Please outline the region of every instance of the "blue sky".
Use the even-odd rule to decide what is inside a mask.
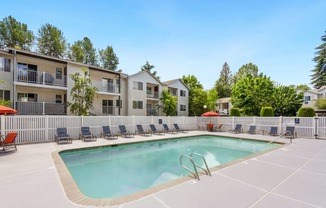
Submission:
[[[185,75],[195,75],[205,89],[211,89],[219,76],[223,65],[226,61],[234,74],[241,66],[250,62],[258,66],[259,71],[270,77],[274,81],[283,85],[289,85],[310,84],[311,71],[314,67],[313,58],[315,54],[315,48],[321,44],[321,36],[325,34],[326,28],[326,0],[275,0],[271,1],[245,0],[224,1],[214,0],[96,0],[88,1],[84,0],[30,1],[16,0],[2,2],[1,19],[11,15],[18,21],[27,24],[29,29],[36,35],[39,27],[47,22],[61,29],[69,44],[88,36],[96,49],[104,49],[108,45],[112,46],[120,62],[119,67],[124,73],[131,74],[138,72],[147,61],[154,66],[162,81],[179,78]]]

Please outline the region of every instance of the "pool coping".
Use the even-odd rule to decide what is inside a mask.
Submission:
[[[194,180],[198,180],[189,175],[149,188],[126,196],[114,198],[104,198],[106,199],[93,198],[86,196],[81,192],[61,157],[58,153],[62,152],[74,150],[89,149],[99,148],[111,146],[122,145],[155,141],[174,139],[179,139],[183,137],[169,137],[165,138],[153,139],[148,139],[145,141],[129,141],[125,143],[102,145],[97,145],[92,147],[70,148],[63,150],[58,150],[51,153],[51,155],[61,182],[61,184],[68,199],[74,203],[81,205],[90,206],[106,206],[119,205],[136,200],[175,186],[182,183]],[[258,155],[262,155],[288,145],[287,143],[279,142],[274,142],[282,145],[257,153],[217,166],[210,168],[211,172],[217,171],[224,168],[258,156]],[[219,135],[205,134],[195,135],[196,136],[220,136],[228,138],[238,139],[245,140],[252,140],[264,142],[268,142],[269,141],[256,139],[246,138],[241,138],[229,136]],[[206,174],[201,172],[197,173],[201,176]],[[184,137],[195,137],[193,136],[185,136]]]

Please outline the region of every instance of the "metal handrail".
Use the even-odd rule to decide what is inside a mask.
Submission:
[[[203,168],[195,163],[194,163],[196,166],[197,167],[203,170],[204,170],[207,175],[211,176],[211,174],[206,161],[204,157],[202,157],[204,156],[198,153],[193,152],[193,153],[190,154],[191,159],[193,155],[196,155],[202,158],[204,162],[206,169]]]
[[[275,141],[280,138],[281,138],[287,134],[288,133],[292,134],[292,132],[288,131],[286,131],[282,133],[277,137],[273,140],[268,143],[269,144],[273,143]],[[290,143],[292,143],[292,138],[290,138]]]
[[[185,156],[184,154],[180,156],[180,160],[178,161],[180,161],[180,165],[188,171],[193,174],[193,175],[196,179],[200,180],[196,166],[193,160],[190,156],[186,155]],[[182,159],[184,157],[185,157],[189,159],[192,164],[194,168],[195,172],[191,171],[190,169],[183,164]]]

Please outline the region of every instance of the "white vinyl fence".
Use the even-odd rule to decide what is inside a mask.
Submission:
[[[222,131],[227,131],[234,128],[236,124],[241,124],[244,132],[248,131],[250,125],[255,125],[257,134],[268,134],[272,126],[278,127],[278,133],[284,132],[287,126],[294,126],[297,137],[306,138],[326,138],[326,117],[302,117],[298,118],[290,117],[177,117],[155,116],[67,116],[22,116],[17,115],[13,116],[0,116],[0,125],[1,135],[5,135],[10,131],[14,131],[18,133],[16,143],[21,144],[45,142],[49,142],[53,141],[56,133],[56,128],[61,127],[66,127],[71,137],[75,139],[79,139],[80,128],[87,125],[97,137],[100,137],[102,126],[108,125],[113,132],[118,132],[118,125],[126,125],[127,130],[135,132],[137,124],[142,124],[145,130],[149,130],[149,124],[155,124],[159,129],[163,123],[172,126],[173,123],[177,123],[183,128],[194,130],[205,130],[208,123],[212,123],[216,126],[222,124]]]

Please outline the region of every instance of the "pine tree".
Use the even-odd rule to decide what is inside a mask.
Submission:
[[[215,88],[217,91],[218,96],[221,98],[230,97],[231,93],[231,91],[232,85],[231,87],[232,81],[232,76],[230,68],[227,63],[228,62],[225,62],[222,69],[220,73],[220,76],[218,80],[217,80],[215,84]]]
[[[317,50],[315,53],[316,55],[313,59],[313,60],[316,64],[314,69],[312,70],[313,74],[311,76],[311,83],[314,87],[314,88],[318,89],[323,86],[326,85],[326,32],[325,30],[325,35],[322,36],[321,39],[323,42],[320,46],[316,47],[316,51]]]

